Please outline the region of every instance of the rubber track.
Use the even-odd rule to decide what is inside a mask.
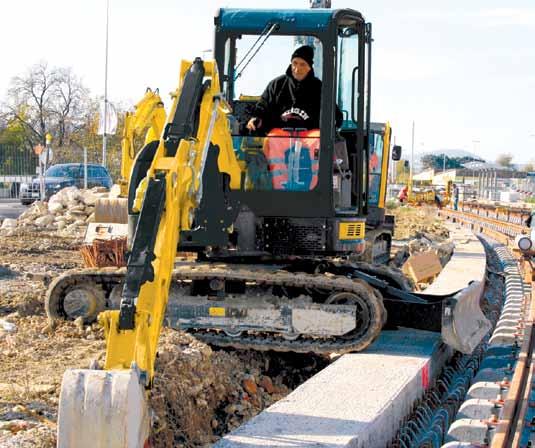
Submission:
[[[292,273],[285,271],[275,271],[271,272],[261,268],[245,268],[220,264],[208,265],[189,265],[176,268],[173,272],[173,282],[213,279],[219,279],[227,281],[238,281],[253,282],[257,285],[323,289],[331,292],[350,292],[362,297],[366,297],[371,306],[372,320],[370,329],[364,336],[356,340],[339,338],[300,338],[296,340],[287,340],[280,336],[268,333],[243,334],[238,338],[231,337],[222,332],[208,331],[188,331],[203,341],[215,345],[240,349],[269,350],[284,352],[344,353],[363,350],[379,336],[386,314],[381,294],[362,280],[327,274]],[[46,298],[46,310],[49,317],[55,319],[65,319],[60,309],[61,297],[71,286],[80,286],[86,283],[92,285],[101,284],[110,288],[122,281],[126,272],[125,268],[118,269],[106,268],[80,270],[68,272],[56,278],[49,287]],[[377,313],[383,318],[377,319]]]

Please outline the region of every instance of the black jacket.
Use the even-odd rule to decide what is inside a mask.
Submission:
[[[322,82],[314,74],[312,69],[306,78],[299,82],[291,75],[291,66],[289,66],[285,74],[272,80],[267,86],[260,99],[253,110],[252,117],[259,117],[262,121],[261,129],[266,132],[274,128],[299,128],[314,129],[319,128],[319,121],[321,105],[321,92]],[[336,106],[336,123],[337,127],[341,126],[343,118],[341,111]]]

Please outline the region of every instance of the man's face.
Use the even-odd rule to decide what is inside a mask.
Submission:
[[[299,57],[294,57],[291,62],[291,69],[293,77],[298,81],[302,81],[307,76],[311,69],[310,65],[303,59]]]

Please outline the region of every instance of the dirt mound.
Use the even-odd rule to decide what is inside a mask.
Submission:
[[[423,236],[434,241],[443,241],[449,237],[449,233],[443,222],[437,217],[435,208],[429,207],[421,207],[417,208],[407,207],[400,207],[389,211],[389,214],[395,215],[395,226],[394,239],[399,240],[408,240]]]
[[[153,445],[157,447],[198,447],[214,442],[286,395],[294,388],[327,365],[326,359],[310,355],[287,355],[268,352],[214,350],[186,333],[165,329],[160,339],[159,354],[156,365],[157,372],[151,402],[156,418]]]

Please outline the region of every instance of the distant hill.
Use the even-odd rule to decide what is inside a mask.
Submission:
[[[440,150],[429,151],[425,153],[438,154],[445,154],[450,157],[468,157],[481,158],[480,156],[468,151],[460,149],[438,149]]]

